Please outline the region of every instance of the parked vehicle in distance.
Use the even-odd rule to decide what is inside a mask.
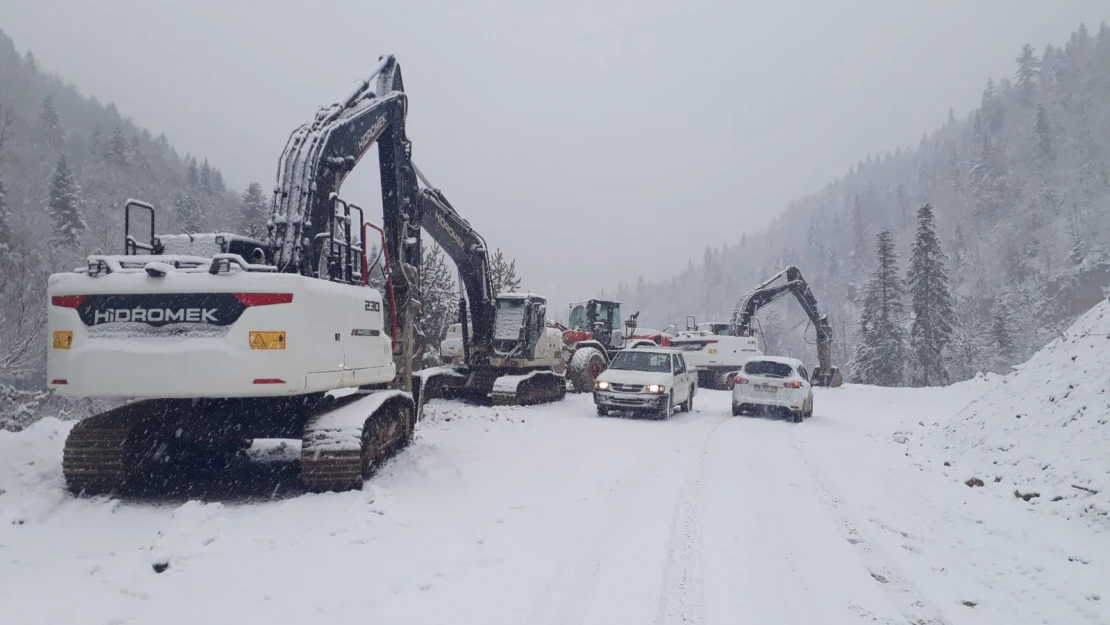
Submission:
[[[649,412],[657,419],[668,419],[678,407],[686,411],[692,410],[693,399],[697,392],[697,372],[686,365],[682,354],[673,349],[640,345],[617,352],[607,369],[597,377],[593,394],[598,416],[606,416],[611,411]]]
[[[732,328],[730,322],[695,322],[694,316],[687,316],[687,330],[677,333],[670,342],[671,346],[682,351],[689,365],[697,370],[699,387],[724,390],[732,389],[735,377],[747,359],[764,353],[762,332],[757,332],[752,336],[735,336],[731,334]]]
[[[463,363],[464,354],[463,345],[462,327],[461,323],[454,323],[447,328],[445,337],[441,343],[440,349],[442,358],[445,364],[459,364]]]
[[[739,374],[735,376],[732,394],[732,415],[737,416],[745,413],[770,412],[785,414],[789,420],[796,423],[812,416],[814,396],[808,372],[800,360],[786,357],[760,356],[748,359]]]

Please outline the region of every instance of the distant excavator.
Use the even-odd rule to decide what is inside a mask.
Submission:
[[[729,329],[729,333],[734,336],[751,337],[755,335],[752,323],[755,313],[763,307],[789,293],[794,295],[816,330],[816,341],[818,364],[812,371],[811,382],[812,386],[838,387],[843,384],[843,378],[838,367],[833,367],[831,349],[833,341],[832,329],[825,314],[821,313],[816,299],[798,268],[794,266],[789,266],[753,289],[744,294],[737,303]],[[785,277],[785,282],[774,283]]]

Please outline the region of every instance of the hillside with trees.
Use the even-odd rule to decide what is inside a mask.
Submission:
[[[82,265],[86,254],[122,252],[123,205],[129,197],[149,201],[159,209],[159,232],[240,230],[263,232],[269,200],[256,182],[242,195],[227,186],[220,170],[201,155],[178,154],[164,134],[155,135],[121,114],[114,105],[80,93],[76,87],[39,67],[32,53],[19,54],[13,41],[0,31],[0,428],[29,421],[35,412],[44,408],[45,333],[45,288],[49,273]],[[57,401],[54,410],[81,409]]]
[[[835,328],[834,356],[849,380],[893,384],[935,384],[969,378],[981,371],[1006,371],[1052,339],[1106,294],[1110,279],[1110,29],[1104,23],[1094,35],[1081,25],[1063,45],[1025,46],[1016,53],[1014,75],[986,80],[980,106],[961,119],[952,112],[939,128],[923,136],[916,147],[869,156],[821,190],[793,202],[763,233],[742,235],[735,243],[705,250],[703,258],[668,280],[619,286],[613,294],[648,324],[684,326],[685,315],[728,320],[740,295],[790,264],[800,268]],[[814,333],[796,304],[787,297],[759,313],[770,351],[815,361]],[[875,298],[883,292],[895,298],[876,308]],[[919,210],[927,204],[930,212],[923,227]]]

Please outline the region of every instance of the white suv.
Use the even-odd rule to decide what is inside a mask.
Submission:
[[[812,416],[814,396],[807,371],[800,360],[783,357],[759,356],[749,359],[735,378],[732,394],[732,415],[736,416],[744,413],[765,412],[784,412],[790,421],[797,423]]]
[[[618,351],[607,369],[596,378],[593,396],[599,416],[605,416],[612,410],[649,411],[662,420],[669,418],[677,407],[690,412],[693,399],[697,391],[697,373],[687,366],[681,353],[669,348],[640,346]]]

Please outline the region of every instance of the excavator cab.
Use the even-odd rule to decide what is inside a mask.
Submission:
[[[546,328],[546,299],[538,295],[527,293],[507,293],[497,295],[494,330],[494,351],[498,356],[523,360],[534,360],[536,347]]]

